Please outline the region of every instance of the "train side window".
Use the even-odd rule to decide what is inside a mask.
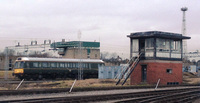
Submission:
[[[49,62],[47,62],[47,67],[50,68],[51,68],[51,66]]]
[[[85,68],[85,63],[82,63],[82,67]]]
[[[87,63],[83,63],[83,67],[86,68],[87,68]]]
[[[69,63],[68,66],[70,68],[72,68],[72,63]]]
[[[28,63],[24,62],[24,66],[22,67],[27,68],[27,64]]]
[[[65,63],[65,68],[68,68],[68,63]]]
[[[89,63],[89,67],[87,68],[91,69],[91,63]]]
[[[43,62],[42,65],[43,68],[47,68],[48,66],[49,65],[45,62]]]
[[[29,62],[25,62],[25,68],[31,68],[29,66]]]
[[[92,69],[97,68],[98,68],[98,64],[96,63],[92,63],[91,66]]]
[[[33,62],[33,67],[38,68],[39,64],[38,66],[38,62]]]
[[[56,67],[56,63],[51,63],[51,67],[54,68]]]
[[[61,64],[57,62],[56,65],[57,69],[58,68],[61,66],[58,64]]]
[[[73,63],[73,68],[75,68],[75,63]]]
[[[54,65],[54,63],[50,63],[50,64],[51,69]]]
[[[79,67],[79,63],[75,63],[76,66],[74,67],[78,68]]]
[[[42,67],[42,63],[40,62],[38,62],[38,67],[41,68]]]
[[[33,62],[29,62],[29,67],[32,68],[33,68]]]
[[[60,63],[60,68],[64,68],[65,67],[64,63]]]

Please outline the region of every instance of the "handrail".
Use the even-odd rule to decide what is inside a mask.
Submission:
[[[126,76],[125,79],[122,84],[123,86],[124,84],[127,80],[137,65],[139,63],[141,55],[142,55],[142,52],[140,53],[139,54],[137,57],[138,58],[132,57],[130,61],[129,60],[129,65],[124,72],[121,72],[121,76],[122,75],[119,79],[116,84],[117,86],[120,82],[122,78],[123,79],[126,74],[127,74],[127,78]],[[133,60],[134,58],[134,62]]]

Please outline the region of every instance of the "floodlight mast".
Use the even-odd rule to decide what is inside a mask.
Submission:
[[[181,31],[183,36],[187,36],[186,31],[186,21],[185,14],[186,16],[185,12],[189,9],[186,7],[182,7],[181,10],[183,12],[182,25],[182,30]],[[186,60],[187,60],[187,55],[186,57],[187,49],[187,41],[185,40],[183,40],[183,59]]]

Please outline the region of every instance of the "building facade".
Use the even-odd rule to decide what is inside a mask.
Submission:
[[[140,60],[131,75],[131,84],[133,85],[143,83],[152,84],[156,84],[159,79],[160,79],[160,84],[165,85],[177,85],[182,83],[182,58],[183,60],[182,51],[183,53],[182,44],[182,40],[185,39],[190,39],[190,37],[182,36],[182,34],[172,33],[168,32],[154,31],[150,31],[146,32],[142,32],[132,33],[128,36],[130,39],[130,54],[131,58],[136,58],[140,53]]]
[[[51,44],[51,48],[58,48],[58,53],[60,56],[61,54],[63,58],[80,59],[80,58],[83,59],[100,59],[100,42],[94,42],[78,41],[71,41],[67,42],[64,41],[60,42],[56,42]]]

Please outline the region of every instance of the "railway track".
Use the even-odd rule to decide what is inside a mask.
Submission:
[[[70,88],[56,88],[54,89],[40,89],[24,90],[0,90],[0,96],[7,95],[16,95],[31,94],[38,94],[53,93],[65,92],[69,92]],[[155,86],[116,86],[114,87],[91,87],[77,88],[73,88],[73,92],[77,92],[92,91],[110,90],[116,90],[131,89],[146,89],[155,88]],[[190,87],[195,86],[193,87],[197,87],[200,85],[181,85],[175,86],[169,85],[167,86],[159,86],[159,88],[175,87],[186,87],[186,86]],[[28,81],[27,83],[29,83]]]
[[[2,102],[19,103],[17,102],[30,103],[36,103],[40,102],[45,103],[74,103],[93,102],[109,102],[119,103],[123,102],[128,103],[150,103],[148,102],[155,103],[162,103],[166,102],[173,103],[191,103],[195,100],[199,98],[200,98],[200,88],[198,87],[194,87],[196,88],[188,88],[176,89],[160,90],[148,91],[129,93],[122,93],[110,94],[94,95],[90,95],[74,96],[49,98],[40,98],[30,99],[14,100],[0,101]]]

